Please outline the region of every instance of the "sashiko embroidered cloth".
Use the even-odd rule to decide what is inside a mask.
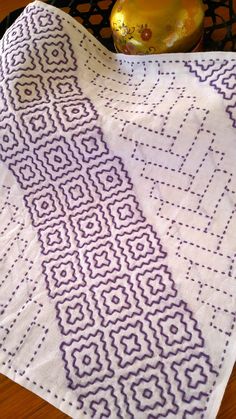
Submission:
[[[74,418],[132,418],[136,419],[173,418],[215,418],[235,359],[236,197],[236,78],[236,55],[232,53],[204,53],[133,57],[112,54],[103,47],[79,24],[63,12],[40,2],[30,4],[1,40],[0,67],[0,156],[1,160],[0,175],[0,371],[4,374],[41,396]]]

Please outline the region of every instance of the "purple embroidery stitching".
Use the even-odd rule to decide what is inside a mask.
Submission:
[[[152,419],[179,413],[177,398],[181,399],[184,406],[183,418],[192,413],[204,411],[208,395],[205,390],[207,382],[211,386],[216,374],[204,347],[204,341],[196,321],[185,302],[178,299],[175,285],[165,261],[166,255],[154,230],[146,221],[133,194],[133,186],[120,158],[114,156],[103,139],[103,134],[97,125],[98,115],[91,101],[83,96],[76,75],[77,66],[69,36],[60,34],[46,35],[48,31],[62,28],[60,19],[32,5],[26,14],[8,33],[3,43],[4,57],[10,54],[14,62],[14,39],[19,43],[19,63],[22,76],[9,76],[9,64],[3,60],[3,68],[8,89],[6,96],[3,91],[3,103],[1,129],[4,134],[0,152],[1,160],[6,161],[10,169],[25,192],[24,199],[37,232],[44,260],[42,268],[49,296],[53,299],[62,340],[60,347],[69,388],[77,391],[79,403],[94,417],[109,417],[111,411],[121,418],[120,397],[129,418],[145,417]],[[22,56],[20,49],[29,38],[29,30],[32,26],[41,37],[35,42],[36,62],[33,73],[28,75],[23,60],[33,61],[31,54],[26,47]],[[22,128],[12,114],[8,113],[7,100],[20,114]],[[50,114],[49,103],[52,99],[54,114]],[[37,73],[37,66],[43,70],[44,76]],[[42,26],[39,32],[36,14]],[[73,92],[76,86],[78,98]],[[18,97],[16,102],[12,92]],[[26,21],[25,27],[20,21]]]
[[[221,64],[217,65],[216,61],[212,60],[212,62],[206,66],[202,64],[196,59],[195,62],[187,63],[186,61],[185,65],[189,70],[192,73],[202,82],[208,82],[223,98],[227,104],[226,111],[228,114],[234,128],[236,128],[236,92],[235,94],[236,78],[235,74],[236,68],[236,63],[233,64],[226,60]]]

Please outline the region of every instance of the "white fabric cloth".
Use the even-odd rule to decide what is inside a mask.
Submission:
[[[74,418],[205,418],[210,419],[216,416],[235,358],[236,280],[236,145],[235,140],[236,112],[235,53],[203,53],[148,56],[128,56],[112,54],[102,46],[78,23],[61,11],[40,2],[34,2],[28,6],[2,39],[0,46],[0,278],[0,372],[31,390]]]

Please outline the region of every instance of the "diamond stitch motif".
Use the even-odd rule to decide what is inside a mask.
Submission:
[[[96,412],[96,411],[100,410],[100,415],[103,415],[100,417],[105,417],[109,418],[110,417],[112,412],[111,411],[109,408],[108,403],[106,399],[100,399],[100,401],[99,402],[93,401],[91,404],[91,406],[92,410]],[[102,413],[101,411],[102,408]]]
[[[101,206],[99,204],[95,207],[91,207],[85,212],[81,214],[77,214],[70,216],[71,223],[74,227],[74,231],[77,243],[79,247],[83,247],[84,245],[89,244],[93,242],[96,242],[98,238],[103,239],[111,236],[110,229],[108,224],[104,213]]]
[[[172,355],[176,355],[180,352],[185,352],[189,349],[201,348],[203,345],[203,341],[200,330],[197,327],[197,323],[193,318],[191,313],[183,301],[172,303],[167,300],[166,305],[162,302],[158,308],[156,308],[155,312],[147,314],[147,319],[156,339],[157,345],[161,352],[161,357],[167,358]],[[192,338],[193,329],[194,331],[194,341]]]
[[[214,78],[217,73],[222,71],[228,63],[227,59],[222,61],[223,62],[216,62],[216,61],[212,59],[205,62],[200,62],[197,60],[192,63],[193,62],[186,62],[185,65],[190,69],[191,67],[191,72],[195,72],[194,73],[199,79],[202,82],[208,81],[213,75]]]
[[[163,407],[165,403],[165,401],[163,397],[163,390],[161,386],[160,387],[159,379],[158,377],[152,376],[149,380],[141,379],[139,380],[137,384],[135,382],[132,386],[132,388],[134,395],[134,399],[137,403],[137,408],[142,411],[149,410],[154,410],[156,406],[156,399],[159,399],[159,403]],[[141,394],[142,398],[141,400],[140,396]],[[149,389],[152,387],[152,390]],[[153,389],[154,389],[156,390],[154,392]]]
[[[43,71],[52,73],[57,72],[61,73],[65,71],[67,72],[70,70],[76,70],[77,68],[76,60],[74,54],[71,43],[68,36],[66,34],[62,35],[58,34],[54,35],[45,36],[45,38],[41,37],[41,42],[33,41],[34,47],[40,64]]]
[[[112,345],[114,349],[118,364],[119,368],[124,368],[128,366],[133,366],[137,368],[136,364],[143,361],[153,357],[154,354],[146,331],[143,323],[139,321],[130,320],[123,326],[117,326],[110,332],[110,336],[112,341]]]
[[[109,214],[114,224],[117,229],[125,229],[129,226],[136,225],[140,222],[141,224],[145,220],[142,213],[138,207],[138,203],[133,195],[130,194],[120,199],[116,199],[111,203],[108,204],[108,208]]]
[[[57,190],[51,185],[49,185],[45,187],[45,186],[26,195],[25,195],[24,199],[30,213],[32,220],[32,224],[35,226],[45,225],[46,222],[50,221],[55,220],[65,215],[65,213],[58,198]]]
[[[12,171],[13,172],[22,188],[26,190],[27,189],[37,185],[38,186],[41,182],[45,180],[45,178],[42,172],[35,161],[33,159],[30,155],[29,156],[25,156],[20,159],[16,159],[13,164],[9,164],[9,167]]]
[[[66,102],[54,103],[55,110],[59,121],[62,127],[65,132],[72,131],[78,129],[87,125],[89,126],[92,121],[97,120],[98,116],[93,106],[89,100],[85,98],[81,99],[73,100],[68,99]]]
[[[3,37],[3,51],[9,50],[10,49],[19,45],[24,41],[28,41],[30,38],[30,34],[29,30],[28,19],[23,16],[19,18],[17,22],[16,22],[11,26],[11,30],[7,32],[5,37]]]
[[[39,9],[41,10],[34,9],[36,10],[32,10],[30,17],[31,24],[35,33],[40,33],[38,34],[44,33],[53,32],[56,30],[62,31],[61,19],[58,16],[54,15],[54,16],[45,10]]]
[[[102,418],[107,416],[109,418],[111,417],[111,413],[117,417],[117,418],[122,419],[121,413],[117,397],[116,397],[114,389],[112,386],[108,385],[107,387],[103,386],[98,386],[95,390],[85,394],[80,398],[82,399],[86,409],[86,412],[90,413],[92,418],[100,417]]]
[[[50,297],[54,298],[58,296],[65,296],[70,293],[80,289],[86,285],[85,276],[80,265],[80,258],[78,252],[76,252],[61,254],[56,258],[52,258],[48,261],[43,262],[43,271],[45,275],[46,284]]]
[[[90,288],[95,302],[96,308],[98,310],[102,325],[105,327],[109,325],[114,325],[118,322],[124,322],[126,319],[142,313],[142,309],[140,308],[138,299],[133,287],[130,276],[126,275],[119,275],[114,273],[112,274],[108,274],[104,279],[104,281],[100,281],[98,284],[94,285]]]
[[[64,221],[60,221],[59,223],[55,223],[47,224],[43,227],[39,228],[38,235],[41,246],[42,253],[45,255],[51,254],[51,252],[60,251],[70,248],[71,244],[70,243],[70,239],[68,229]]]
[[[71,210],[76,210],[83,211],[86,207],[88,205],[94,201],[94,200],[89,189],[88,184],[85,180],[82,174],[77,169],[73,171],[73,174],[66,174],[66,181],[60,184],[60,188],[61,188],[66,201],[67,207]]]
[[[19,48],[19,46],[13,49],[13,48],[4,55],[4,59],[6,71],[6,74],[10,74],[16,72],[16,73],[20,72],[24,72],[28,70],[31,71],[35,69],[36,68],[32,54],[30,50],[30,47],[26,44],[21,44]]]
[[[162,246],[160,244],[160,240],[156,234],[153,230],[151,226],[147,225],[138,227],[127,233],[119,234],[117,236],[117,241],[118,241],[124,258],[126,262],[128,267],[131,271],[137,268],[140,268],[145,265],[149,265],[151,261],[155,262],[166,257],[166,253],[162,250]]]
[[[145,302],[145,305],[150,307],[150,308],[156,305],[159,305],[162,299],[167,300],[171,297],[177,297],[177,291],[175,287],[174,282],[168,269],[165,265],[149,267],[142,272],[138,274],[136,279],[141,291],[141,294]]]
[[[130,180],[124,168],[123,164],[119,158],[115,157],[109,160],[104,161],[88,170],[92,181],[101,200],[103,201],[121,192],[125,192],[133,187],[132,186]]]
[[[170,384],[162,362],[158,362],[154,365],[147,363],[146,367],[142,367],[134,372],[130,372],[125,375],[121,375],[119,382],[122,387],[122,393],[124,397],[126,405],[126,410],[128,415],[133,418],[140,417],[140,412],[144,415],[153,419],[156,417],[168,417],[168,415],[176,415],[180,409],[177,405],[175,396],[171,391],[171,386]],[[130,396],[134,403],[128,402],[128,395]],[[153,412],[159,412],[156,414]]]
[[[32,125],[33,130],[37,132],[38,131],[41,129],[45,130],[46,126],[45,120],[43,115],[39,115],[41,116],[35,117],[35,116],[30,119],[30,122]]]
[[[193,61],[195,62],[186,62],[185,65],[189,70],[192,73],[198,78],[200,82],[208,82],[226,101],[226,110],[232,123],[233,127],[236,127],[236,116],[234,111],[236,103],[236,95],[235,91],[236,83],[234,75],[236,66],[234,62],[232,63],[227,60],[223,60],[223,62],[217,62],[217,60],[212,60],[211,63],[205,66],[198,60]]]
[[[18,76],[11,79],[9,78],[6,82],[8,86],[9,96],[12,105],[15,110],[24,109],[28,107],[33,107],[34,105],[38,105],[42,103],[48,102],[48,95],[44,85],[42,76],[38,75],[35,76],[31,75],[26,76]]]
[[[70,145],[66,142],[65,138],[61,136],[60,138],[55,138],[36,148],[35,149],[35,153],[39,161],[41,162],[49,176],[54,181],[60,178],[65,174],[81,167],[81,166],[75,158],[71,150]]]
[[[97,382],[106,382],[106,380],[114,376],[114,371],[112,370],[111,363],[106,345],[104,333],[98,329],[96,332],[89,334],[85,332],[78,340],[72,338],[69,344],[63,343],[61,346],[66,367],[66,375],[69,382],[69,387],[73,389],[82,388],[82,389]],[[93,354],[90,356],[87,354],[89,353]]]
[[[188,379],[188,387],[192,388],[196,388],[198,385],[199,384],[205,384],[207,381],[207,377],[204,373],[204,370],[202,366],[196,365],[191,368],[188,368],[186,371],[186,376]]]
[[[55,307],[56,307],[58,322],[62,334],[71,336],[71,334],[77,334],[84,331],[90,327],[94,326],[94,322],[93,313],[91,309],[85,292],[81,292],[75,296],[71,297],[72,298],[66,297],[64,299],[57,302]]]
[[[0,123],[0,128],[2,139],[0,143],[0,156],[3,161],[9,160],[20,153],[22,153],[29,150],[29,147],[25,143],[22,132],[21,133],[20,127],[13,114],[9,114],[9,116]]]
[[[211,79],[210,84],[212,86],[216,89],[218,93],[222,95],[224,99],[228,100],[232,100],[236,96],[235,89],[236,83],[235,78],[235,74],[236,64],[234,64],[225,69],[225,70],[223,74],[218,74],[213,78]]]
[[[195,406],[201,405],[201,399],[207,398],[208,394],[204,391],[206,382],[213,376],[208,372],[214,372],[213,367],[210,361],[208,356],[200,352],[197,354],[191,354],[187,356],[182,358],[179,362],[173,362],[172,368],[175,373],[175,378],[178,383],[178,390],[182,393],[182,398],[186,403],[190,403],[195,401]],[[189,390],[186,393],[186,388]]]
[[[56,128],[55,123],[51,115],[49,107],[45,106],[40,106],[31,110],[29,109],[21,114],[22,123],[26,131],[29,136],[32,143],[38,144],[42,143],[41,139],[45,138],[45,142],[50,135],[56,133]]]
[[[100,128],[96,126],[87,129],[82,131],[78,134],[73,134],[72,139],[75,147],[81,155],[84,162],[88,163],[93,160],[97,159],[105,154],[108,154],[108,149],[106,144],[103,140],[103,134]]]
[[[99,276],[105,277],[108,273],[119,272],[121,267],[120,261],[120,257],[118,256],[117,252],[114,248],[113,244],[110,240],[105,242],[100,240],[94,246],[90,245],[86,247],[86,250],[84,250],[84,254],[85,262],[91,278],[95,278]]]
[[[75,76],[65,76],[65,75],[62,77],[55,76],[49,77],[48,81],[52,92],[55,99],[62,99],[66,97],[70,98],[74,98],[78,95],[79,96],[83,95],[79,86],[79,81],[77,77]]]

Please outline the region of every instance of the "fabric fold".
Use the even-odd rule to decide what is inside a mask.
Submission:
[[[236,306],[235,282],[236,228],[235,135],[235,53],[209,53],[130,57],[108,52],[78,23],[61,11],[40,2],[30,4],[1,40],[0,83],[1,99],[0,118],[1,200],[1,254],[0,371],[21,383],[73,417],[110,418],[215,418],[235,358],[235,332]]]

